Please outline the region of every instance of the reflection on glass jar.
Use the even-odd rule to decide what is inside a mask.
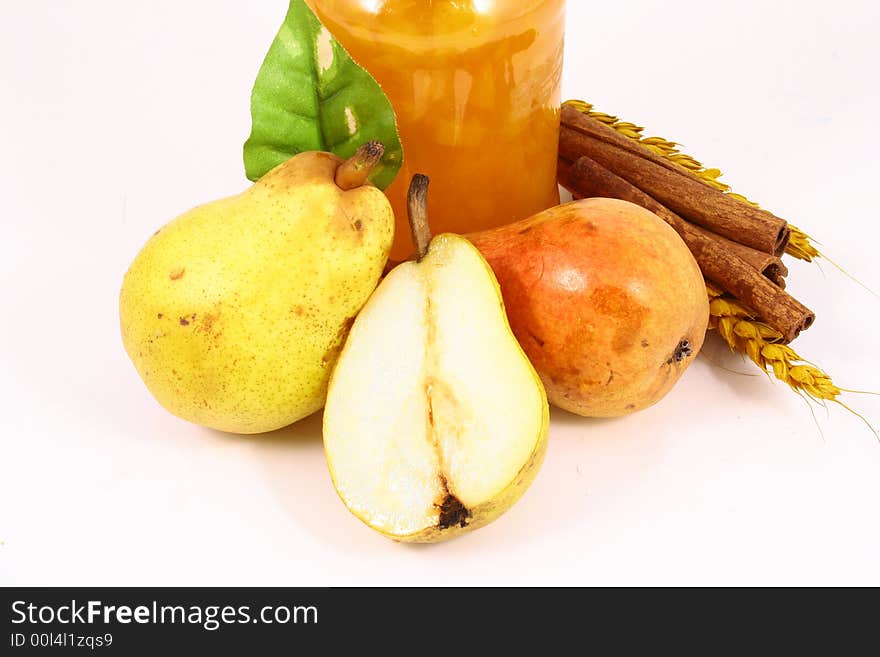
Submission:
[[[387,92],[397,113],[405,160],[399,177],[387,191],[397,216],[397,233],[392,258],[404,258],[412,252],[405,212],[405,193],[412,174],[425,173],[431,177],[429,208],[433,231],[467,233],[515,221],[558,203],[556,169],[565,0],[308,0],[320,18],[357,61],[373,74]]]

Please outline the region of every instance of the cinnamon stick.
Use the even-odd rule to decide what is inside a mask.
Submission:
[[[572,162],[560,156],[558,159],[557,172],[557,183],[568,190],[576,201],[583,198],[570,182],[570,171]]]
[[[710,187],[695,177],[681,174],[672,169],[633,152],[631,148],[597,138],[563,124],[560,131],[560,156],[573,162],[582,156],[588,156],[607,169],[620,176],[658,201],[683,218],[731,240],[773,255],[781,255],[790,237],[790,230],[784,220],[764,210],[751,206]]]
[[[759,271],[706,232],[689,223],[657,200],[589,157],[581,157],[564,171],[563,179],[567,187],[584,197],[601,196],[616,198],[637,204],[655,213],[670,225],[679,234],[694,256],[704,275],[758,313],[762,320],[782,334],[785,341],[790,342],[813,323],[815,315],[782,288],[772,282]]]
[[[612,144],[679,174],[705,184],[696,174],[647,148],[637,141],[622,134],[610,126],[570,106],[563,105],[561,112],[561,124],[597,139]]]
[[[697,232],[705,235],[707,239],[713,240],[721,246],[742,259],[752,267],[780,287],[785,288],[786,284],[785,278],[788,274],[788,270],[781,258],[746,246],[715,234],[695,224],[691,224],[691,228]],[[558,182],[572,193],[574,198],[585,198],[582,194],[575,190],[569,179],[571,163],[563,158],[558,159]],[[591,196],[613,196],[610,190],[604,191],[594,184]],[[650,207],[646,207],[656,213],[661,214]],[[652,197],[644,196],[656,202]],[[665,212],[672,212],[664,207]],[[635,203],[632,199],[624,199]]]
[[[783,289],[787,286],[785,278],[788,274],[788,269],[780,257],[757,250],[712,233],[701,227],[693,225],[694,229],[705,234],[707,238],[716,242],[723,248],[744,261],[776,285]]]
[[[719,244],[744,260],[752,267],[781,288],[785,288],[785,278],[788,274],[788,270],[781,258],[733,241],[709,231],[702,227],[691,223],[692,228],[698,232],[704,233],[708,239],[714,240]],[[584,198],[583,194],[579,193],[571,183],[570,178],[571,162],[560,157],[557,169],[557,181],[570,192],[575,199]],[[606,192],[594,186],[592,196],[608,196],[612,195],[610,190]]]

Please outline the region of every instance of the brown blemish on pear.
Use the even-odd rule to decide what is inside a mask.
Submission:
[[[322,363],[325,367],[333,363],[335,363],[344,345],[345,338],[348,334],[355,320],[355,316],[350,316],[344,320],[339,329],[331,344],[322,356]]]
[[[636,340],[650,310],[639,302],[634,296],[629,294],[623,288],[607,286],[597,288],[592,294],[591,303],[603,316],[613,323],[614,331],[611,345],[615,352],[621,353],[630,349]]]
[[[219,311],[214,313],[204,313],[201,317],[199,324],[199,329],[205,333],[212,333],[215,325],[220,316]]]

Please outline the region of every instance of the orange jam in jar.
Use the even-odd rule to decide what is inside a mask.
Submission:
[[[396,110],[405,160],[398,178],[387,191],[397,217],[397,233],[391,257],[401,259],[412,253],[405,207],[405,194],[413,173],[430,175],[429,210],[433,232],[467,233],[490,228],[524,218],[559,203],[556,173],[565,0],[308,0],[320,19],[356,60],[379,81]]]

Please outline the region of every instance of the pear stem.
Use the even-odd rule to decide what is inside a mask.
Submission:
[[[375,167],[384,155],[385,149],[382,143],[378,141],[370,141],[360,147],[353,156],[341,164],[338,168],[335,175],[335,184],[344,191],[348,191],[363,186]]]
[[[431,239],[431,231],[428,219],[427,204],[427,193],[430,180],[425,174],[415,174],[410,185],[407,197],[407,204],[408,216],[413,243],[416,249],[416,261],[421,261],[427,253]]]

